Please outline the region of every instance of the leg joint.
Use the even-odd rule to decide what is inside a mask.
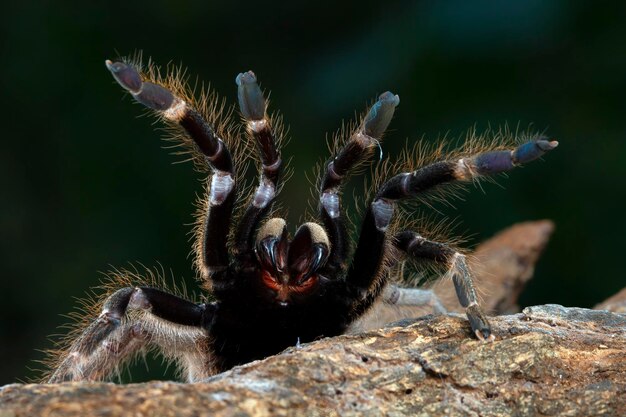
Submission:
[[[211,206],[220,205],[228,198],[234,187],[235,182],[231,174],[227,172],[218,171],[212,176],[211,181],[210,194],[209,196]]]
[[[330,218],[334,219],[340,216],[340,206],[339,197],[336,192],[323,192],[320,198],[320,201],[323,208],[327,213]]]
[[[374,217],[375,223],[376,228],[380,231],[385,232],[390,224],[394,211],[394,204],[384,199],[377,199],[372,203],[371,208]]]

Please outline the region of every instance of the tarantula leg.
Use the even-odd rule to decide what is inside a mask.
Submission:
[[[557,141],[549,141],[544,138],[541,138],[524,144],[511,151],[507,150],[499,150],[482,153],[472,157],[467,158],[463,158],[457,161],[454,174],[456,179],[468,179],[480,175],[486,175],[509,171],[522,164],[536,160],[559,145]]]
[[[329,269],[342,270],[346,268],[345,261],[350,250],[348,236],[344,220],[340,210],[340,190],[342,185],[348,178],[351,171],[362,162],[368,158],[379,143],[393,116],[396,107],[399,103],[399,97],[388,91],[379,96],[378,101],[372,106],[356,131],[353,132],[345,145],[328,163],[321,182],[320,191],[320,205],[319,210],[331,244],[332,252],[327,263]]]
[[[494,340],[489,323],[479,304],[470,269],[464,255],[444,244],[427,240],[416,233],[411,231],[403,231],[396,235],[394,241],[395,247],[416,260],[425,259],[446,265],[452,278],[460,304],[464,307],[471,327],[476,336],[482,340]]]
[[[453,161],[445,161],[437,162],[414,171],[396,175],[383,184],[366,211],[354,257],[346,278],[349,286],[356,292],[355,296],[358,300],[354,315],[362,314],[376,299],[383,287],[385,263],[388,262],[386,232],[393,216],[395,204],[400,200],[414,197],[439,185],[455,181],[466,181],[482,175],[493,174],[510,170],[519,164],[532,161],[558,146],[558,142],[539,138],[510,151],[491,151]],[[460,272],[454,276],[461,277],[457,289],[467,287],[467,293],[472,288],[471,284],[463,284],[469,275]],[[461,255],[455,265],[459,271],[464,269],[464,259]],[[469,304],[466,308],[474,310]],[[480,316],[478,311],[475,316]]]
[[[235,233],[235,254],[241,259],[251,260],[253,255],[254,241],[254,233],[260,222],[269,211],[278,191],[280,174],[282,170],[282,162],[277,144],[276,135],[271,125],[271,121],[266,112],[267,105],[257,81],[256,77],[252,70],[244,73],[240,73],[237,77],[239,107],[246,124],[247,131],[255,140],[260,157],[261,163],[260,181]]]
[[[425,306],[431,306],[434,312],[439,314],[447,312],[439,299],[439,298],[431,289],[411,288],[404,288],[394,285],[388,285],[385,289],[382,296],[385,303],[398,306],[410,306],[414,307]]]
[[[147,345],[147,336],[139,324],[135,323],[132,325],[121,325],[104,341],[92,350],[85,352],[73,350],[68,353],[48,380],[47,383],[56,383],[72,381],[98,381],[106,379],[121,366]]]
[[[235,174],[231,155],[224,142],[217,134],[212,126],[204,120],[200,113],[183,100],[165,87],[143,80],[137,69],[123,62],[114,62],[107,60],[105,64],[117,82],[124,88],[141,104],[158,112],[162,117],[181,126],[191,138],[198,151],[202,153],[213,174],[211,180],[208,209],[198,255],[201,272],[204,278],[225,270],[229,263],[227,245],[227,240],[223,237],[228,235],[233,206],[235,199]]]
[[[520,165],[537,159],[547,152],[554,149],[558,146],[558,142],[541,138],[522,145],[513,150],[501,150],[487,152],[453,161],[447,161],[437,162],[412,172],[399,174],[392,178],[383,185],[376,195],[375,201],[387,200],[394,201],[405,198],[415,196],[438,185],[454,181],[464,181],[483,175],[489,175],[509,171]]]
[[[148,287],[129,287],[118,290],[105,301],[101,314],[94,320],[72,344],[48,382],[52,383],[66,381],[87,380],[91,381],[105,379],[118,369],[126,360],[130,359],[140,350],[150,344],[158,346],[164,354],[180,361],[190,374],[203,374],[208,372],[198,372],[198,367],[206,366],[207,361],[197,361],[198,352],[203,351],[207,336],[202,325],[207,316],[206,308],[160,290]],[[195,361],[187,360],[191,355]]]
[[[346,277],[346,282],[353,297],[357,301],[353,311],[353,317],[358,318],[371,306],[383,289],[384,272],[386,264],[392,261],[387,256],[386,231],[392,217],[394,210],[393,204],[382,200],[373,202],[368,209],[363,220],[361,231],[354,256]]]

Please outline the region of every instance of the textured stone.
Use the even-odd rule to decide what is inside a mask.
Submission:
[[[626,287],[619,292],[601,303],[595,306],[594,309],[601,310],[606,310],[618,313],[626,313]]]
[[[122,385],[106,383],[68,383],[56,385],[7,385],[0,390],[0,417],[41,416],[51,417],[94,416],[248,416],[531,416],[626,416],[626,316],[608,312],[548,305],[525,308],[523,313],[491,318],[496,340],[491,343],[474,340],[464,317],[460,315],[428,316],[415,320],[407,320],[376,331],[325,339],[297,348],[291,348],[279,355],[245,365],[193,385],[168,382]]]

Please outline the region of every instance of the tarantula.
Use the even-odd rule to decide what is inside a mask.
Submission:
[[[379,184],[365,211],[355,249],[351,248],[347,219],[340,205],[341,189],[355,168],[371,158],[391,120],[400,98],[388,91],[382,94],[322,168],[319,185],[318,215],[321,223],[308,222],[301,225],[291,238],[285,220],[276,217],[266,220],[279,193],[284,166],[279,147],[281,135],[277,120],[268,116],[266,101],[252,71],[237,75],[239,109],[251,143],[255,143],[260,161],[260,180],[236,221],[233,217],[239,186],[233,155],[234,135],[216,115],[219,107],[206,97],[196,101],[177,76],[162,78],[153,67],[142,73],[131,61],[105,62],[114,79],[137,101],[180,130],[180,139],[189,147],[195,161],[210,173],[195,231],[196,266],[200,277],[216,301],[198,304],[151,286],[130,286],[115,291],[101,303],[101,314],[81,331],[58,360],[48,382],[106,379],[119,365],[146,347],[153,347],[178,363],[188,381],[197,381],[234,366],[272,355],[298,343],[342,334],[377,301],[383,298],[390,303],[420,303],[419,294],[390,285],[389,270],[403,258],[433,262],[446,267],[475,336],[485,341],[493,338],[488,320],[480,309],[465,255],[450,246],[421,236],[417,231],[393,227],[397,204],[452,183],[508,171],[519,165],[534,160],[559,145],[537,134],[525,143],[505,150],[501,144],[484,145],[480,152],[461,151],[407,172],[395,173]]]

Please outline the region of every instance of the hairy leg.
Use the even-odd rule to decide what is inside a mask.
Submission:
[[[177,362],[190,382],[209,376],[211,372],[210,361],[207,355],[207,335],[203,325],[210,315],[206,305],[198,305],[160,290],[149,287],[128,287],[118,290],[107,299],[99,316],[83,330],[64,355],[48,382],[53,383],[67,381],[93,381],[106,379],[119,370],[122,365],[137,355],[142,349],[156,347],[164,356]]]
[[[441,314],[446,312],[437,295],[431,290],[416,288],[405,288],[392,284],[386,286],[378,302],[374,303],[371,308],[355,321],[350,324],[347,333],[352,334],[361,333],[366,331],[378,329],[395,322],[406,319],[411,319],[429,314]]]
[[[245,265],[250,263],[254,257],[254,247],[255,233],[261,221],[270,210],[278,192],[280,175],[282,170],[282,162],[277,145],[280,139],[276,133],[267,114],[267,105],[257,81],[256,75],[251,71],[237,75],[239,107],[245,122],[248,134],[253,137],[260,157],[261,166],[259,183],[235,231],[235,255],[237,263]]]
[[[132,95],[136,101],[158,113],[162,117],[181,126],[192,140],[197,151],[202,154],[212,173],[211,177],[207,180],[210,185],[206,213],[199,237],[200,241],[197,247],[197,266],[204,280],[217,279],[225,273],[229,262],[226,235],[228,237],[233,206],[236,197],[235,186],[235,172],[231,155],[224,142],[217,134],[214,128],[203,117],[197,109],[192,108],[190,104],[165,87],[148,81],[144,81],[138,71],[132,66],[122,62],[112,62],[107,60],[105,64],[117,82]]]
[[[411,288],[406,288],[395,285],[388,285],[383,292],[382,297],[383,302],[390,305],[412,307],[418,307],[427,306],[432,307],[432,311],[435,313],[445,313],[446,311],[436,294],[431,289]]]
[[[430,241],[411,231],[404,231],[397,234],[394,239],[394,244],[396,248],[405,253],[414,260],[427,260],[446,265],[449,274],[452,278],[459,301],[466,311],[472,329],[479,339],[493,339],[488,321],[479,305],[471,272],[468,266],[465,255],[441,243]]]
[[[319,212],[329,236],[331,252],[327,265],[331,273],[339,273],[346,268],[345,262],[350,251],[349,241],[344,219],[340,209],[340,197],[341,187],[349,177],[350,172],[363,162],[369,158],[381,139],[393,116],[395,108],[399,103],[399,97],[387,91],[381,95],[376,103],[372,106],[359,126],[351,135],[348,140],[335,156],[327,164],[321,182]]]
[[[482,176],[508,171],[523,163],[529,162],[538,158],[558,145],[557,141],[550,141],[540,138],[511,150],[486,152],[457,160],[437,162],[414,171],[399,174],[386,181],[380,188],[367,210],[361,228],[361,232],[355,254],[347,276],[347,283],[353,296],[357,300],[354,311],[355,316],[362,314],[377,298],[384,287],[386,276],[386,264],[390,263],[387,236],[387,230],[392,221],[395,206],[399,201],[415,197],[440,185],[456,181],[466,181]],[[458,280],[457,291],[459,298],[466,308],[474,310],[472,297],[466,298],[474,293],[465,259],[462,255],[457,254],[450,269],[458,272],[452,275]],[[476,331],[481,329],[480,319],[471,325]],[[465,290],[459,295],[459,288]],[[475,316],[480,316],[478,311]]]

